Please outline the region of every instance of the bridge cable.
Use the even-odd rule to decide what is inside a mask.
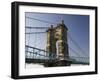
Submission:
[[[73,44],[77,46],[84,55],[87,53],[84,51],[83,50],[78,44],[75,40],[74,41],[70,34],[68,34],[68,36],[73,43]]]
[[[47,29],[52,27],[42,27],[38,26],[40,27],[36,26],[38,27],[27,26],[24,28],[29,29]]]
[[[28,35],[33,34],[45,34],[47,32],[28,32],[24,34],[30,34]]]
[[[78,56],[80,57],[80,54],[73,49],[74,48],[69,47],[70,50]]]
[[[35,18],[31,17],[26,17],[26,18],[35,20],[45,23],[54,24],[58,24],[56,23],[55,23],[48,21]]]

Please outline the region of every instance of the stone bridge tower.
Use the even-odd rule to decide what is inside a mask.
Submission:
[[[63,20],[62,19],[62,23],[58,24],[57,27],[50,26],[52,27],[49,29],[48,28],[47,35],[47,47],[46,47],[48,52],[51,54],[49,54],[50,58],[52,55],[54,57],[55,55],[55,59],[57,59],[47,65],[50,66],[66,66],[70,65],[67,60],[68,60],[69,56],[68,46],[67,35],[68,28],[66,27]]]

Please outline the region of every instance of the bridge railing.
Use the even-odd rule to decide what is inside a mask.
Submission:
[[[25,51],[26,57],[25,55],[26,58],[35,59],[46,59],[51,60],[56,59],[56,54],[50,53],[44,50],[33,47],[29,46],[26,45],[25,47]]]
[[[26,58],[29,59],[42,59],[40,60],[49,61],[47,60],[51,61],[58,60],[57,56],[55,55],[57,54],[50,53],[44,50],[33,47],[25,45],[27,46],[25,46],[25,50]],[[81,57],[71,56],[68,56],[64,57],[64,59],[74,63],[87,63],[88,65],[89,61],[89,57]]]
[[[81,57],[69,56],[69,60],[73,61],[74,62],[82,63],[86,63],[89,64],[89,57]]]

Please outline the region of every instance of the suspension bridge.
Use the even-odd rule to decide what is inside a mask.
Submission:
[[[86,56],[86,53],[78,44],[73,38],[69,32],[66,33],[66,31],[64,34],[67,34],[63,37],[63,35],[62,33],[61,36],[63,38],[65,38],[61,40],[65,42],[64,43],[65,45],[61,45],[63,44],[63,42],[60,43],[61,46],[57,46],[56,45],[57,42],[60,36],[59,34],[59,30],[56,32],[58,32],[57,35],[59,35],[55,37],[56,39],[53,38],[55,34],[52,35],[51,29],[53,28],[53,29],[57,28],[60,29],[57,27],[53,27],[53,25],[51,25],[51,27],[47,26],[49,27],[44,27],[43,25],[43,27],[27,26],[25,28],[25,33],[26,37],[25,42],[26,46],[25,44],[25,62],[28,63],[35,63],[40,64],[46,67],[59,66],[70,66],[72,64],[88,65],[89,65],[89,57]],[[47,43],[47,47],[44,47],[47,49],[42,48],[44,49],[40,48],[37,48],[35,44],[33,45],[30,44],[30,39],[32,43],[32,41],[33,39],[35,43],[39,40],[40,40],[42,44],[42,40],[40,39],[39,39],[35,41],[37,35],[37,38],[40,34],[41,35],[43,34],[48,35],[52,36],[50,39],[50,37],[46,37],[47,40],[45,41],[48,42],[49,40],[49,43]],[[55,23],[48,21],[40,19],[30,17],[26,17],[26,19],[28,19],[38,21],[43,23],[56,24],[58,23]],[[78,50],[78,51],[71,47],[69,41],[75,45]],[[60,49],[62,54],[58,53],[59,51]],[[65,23],[63,21],[62,24],[59,25],[62,26],[64,25],[61,25]],[[52,43],[55,41],[53,40],[57,40],[55,42],[53,45]],[[57,50],[58,47],[58,52],[56,52]],[[63,51],[63,50],[67,50],[68,51]],[[51,45],[52,44],[52,45],[53,46],[49,46]],[[62,49],[61,47],[62,47],[64,48]],[[64,26],[66,27],[65,24]],[[55,30],[54,32],[55,33]],[[49,34],[48,33],[49,31]],[[36,37],[33,37],[34,36]]]

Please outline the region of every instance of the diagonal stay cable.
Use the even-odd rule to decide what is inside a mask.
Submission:
[[[86,55],[86,53],[78,44],[75,40],[74,41],[70,34],[68,34],[68,35],[70,39],[74,44],[75,45],[77,46],[84,55]]]
[[[46,32],[27,32],[29,33],[24,33],[27,34],[46,34]]]
[[[48,29],[52,27],[35,27],[29,26],[25,26],[25,28],[30,29]]]
[[[80,54],[70,47],[68,48],[74,53],[80,57],[81,57]]]
[[[80,56],[80,54],[73,49],[69,47],[69,48],[73,53],[78,55],[78,57],[76,56],[69,56],[77,60],[84,61],[85,59],[85,61],[89,59],[89,57],[84,57]]]
[[[79,56],[81,55],[68,45],[68,48],[71,50],[73,50],[71,51]],[[65,43],[67,44],[66,41]]]
[[[88,59],[89,57],[86,56],[85,57],[83,57],[75,50],[69,46],[68,46],[69,50],[71,50],[73,53],[76,54],[76,56],[70,56],[70,57],[75,57],[78,56],[77,58],[87,58]],[[64,41],[67,44],[65,40]],[[70,51],[69,52],[70,52]]]
[[[26,18],[35,20],[46,23],[52,24],[56,24],[58,23],[54,23],[49,21],[44,20],[31,17],[26,17]]]

